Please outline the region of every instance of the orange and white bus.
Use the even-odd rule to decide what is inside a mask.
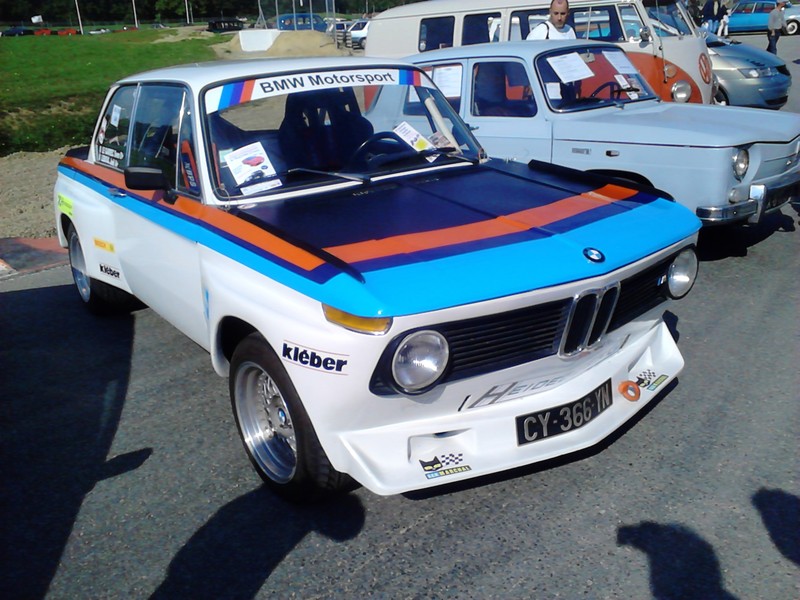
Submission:
[[[574,0],[570,5],[569,23],[574,29],[578,38],[613,42],[621,46],[661,98],[669,101],[711,103],[713,78],[710,60],[702,32],[696,28],[680,0]],[[396,58],[440,48],[486,42],[525,39],[532,28],[548,18],[550,0],[428,0],[388,9],[372,19],[366,49],[367,56]]]

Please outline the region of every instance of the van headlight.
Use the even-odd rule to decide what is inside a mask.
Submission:
[[[673,101],[678,102],[684,103],[688,101],[691,95],[691,87],[689,83],[683,80],[679,80],[681,81],[676,82],[672,87],[671,93]]]
[[[747,149],[741,148],[735,151],[733,155],[733,168],[734,174],[737,180],[741,181],[749,168],[749,153]]]
[[[697,256],[693,248],[686,248],[677,255],[668,268],[666,284],[668,295],[675,300],[684,297],[691,289],[696,279],[698,271],[698,261]]]
[[[449,345],[444,336],[438,332],[430,330],[424,330],[411,333],[403,339],[394,354],[392,361],[392,375],[398,387],[407,393],[418,393],[435,384],[444,373],[449,359]]]

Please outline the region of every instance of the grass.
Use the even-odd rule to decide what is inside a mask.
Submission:
[[[32,36],[0,38],[0,157],[19,151],[40,151],[87,143],[104,95],[111,84],[122,77],[149,69],[183,63],[211,60],[216,57],[211,45],[229,39],[225,37],[191,37],[167,43],[152,43],[159,39],[179,34],[179,30],[140,30],[113,34],[74,36]]]

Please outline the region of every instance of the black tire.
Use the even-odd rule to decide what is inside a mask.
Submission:
[[[788,35],[796,35],[800,27],[800,22],[793,20],[787,22],[786,29]]]
[[[85,258],[80,239],[74,225],[70,223],[67,230],[68,253],[73,279],[80,297],[86,307],[94,314],[102,315],[129,312],[135,308],[140,307],[141,303],[133,296],[125,291],[94,279],[88,275]]]
[[[713,100],[713,104],[717,105],[726,106],[730,104],[729,98],[725,90],[721,87],[717,87]]]
[[[233,413],[239,433],[250,462],[266,485],[283,497],[295,502],[315,501],[355,488],[355,483],[348,475],[338,472],[333,468],[319,442],[310,420],[292,383],[279,358],[260,334],[254,332],[242,340],[236,348],[231,359],[229,386]]]

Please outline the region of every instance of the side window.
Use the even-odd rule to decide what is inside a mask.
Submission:
[[[536,114],[536,105],[533,98],[529,79],[524,66],[520,62],[502,61],[476,63],[473,69],[473,87],[471,113],[476,116],[531,117]]]
[[[100,124],[95,141],[95,156],[97,161],[103,164],[121,169],[125,166],[127,155],[127,145],[131,116],[136,95],[137,86],[126,86],[118,89],[114,94],[106,109]]]
[[[626,38],[629,39],[635,38],[637,39],[641,37],[641,32],[644,26],[640,16],[634,6],[626,5],[620,5],[620,12],[625,33]]]
[[[549,12],[549,8],[543,8],[534,10],[516,11],[512,13],[512,31],[511,40],[522,40],[526,39],[532,29],[541,23],[548,20]],[[513,26],[514,23],[518,23],[517,33],[514,31]]]
[[[141,86],[132,128],[129,166],[144,166],[161,168],[171,182],[176,182],[178,130],[184,99],[184,89],[178,86],[156,85]]]
[[[492,41],[493,36],[492,34],[496,32],[501,16],[499,12],[490,13],[466,15],[463,20],[461,44],[464,46]]]
[[[431,67],[426,67],[425,70],[446,98],[455,111],[460,111],[461,103],[461,95],[463,76],[463,65],[459,63],[454,64],[438,65]]]
[[[421,21],[418,47],[420,52],[428,51],[453,46],[455,17],[450,16],[448,17],[440,17],[425,19]]]
[[[598,6],[588,10],[575,11],[571,9],[568,21],[573,27],[577,38],[610,41],[621,41],[625,38],[614,6]],[[631,6],[625,6],[621,8],[631,9],[638,20],[635,9]]]

